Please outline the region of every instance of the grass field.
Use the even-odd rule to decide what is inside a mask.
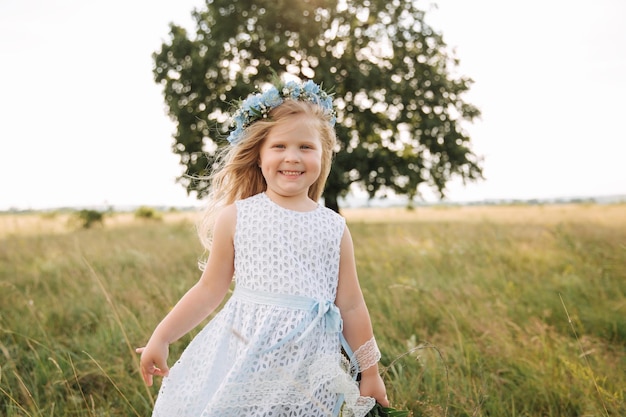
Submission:
[[[344,211],[353,235],[360,278],[382,353],[382,370],[393,406],[411,410],[415,416],[626,416],[626,205],[561,205],[557,206],[421,207],[412,211],[397,209],[354,209]],[[148,416],[158,387],[145,388],[138,373],[138,360],[133,348],[143,344],[158,321],[199,276],[197,261],[203,256],[190,213],[165,213],[160,221],[137,220],[132,214],[114,214],[105,218],[104,225],[80,230],[67,214],[0,215],[0,416]],[[196,331],[171,347],[170,360],[176,358]]]

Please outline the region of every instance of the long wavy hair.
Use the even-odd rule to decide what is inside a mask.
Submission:
[[[242,138],[238,143],[225,147],[219,155],[211,175],[208,178],[210,185],[208,196],[208,203],[198,223],[198,235],[205,249],[209,250],[212,240],[212,232],[216,216],[222,208],[233,203],[238,200],[250,197],[266,190],[267,185],[259,166],[260,152],[261,147],[270,130],[293,117],[302,114],[309,116],[309,120],[313,127],[319,130],[322,148],[321,169],[319,177],[309,188],[308,195],[312,200],[317,201],[321,198],[331,167],[332,160],[337,143],[335,129],[329,122],[324,110],[319,106],[308,102],[288,99],[271,111],[268,118],[258,120],[246,128]]]

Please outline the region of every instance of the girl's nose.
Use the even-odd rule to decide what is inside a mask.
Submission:
[[[290,162],[299,162],[300,158],[300,154],[298,150],[296,149],[287,149],[287,151],[285,154],[285,161]]]

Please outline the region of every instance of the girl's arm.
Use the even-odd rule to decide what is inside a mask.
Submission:
[[[362,347],[367,350],[372,348],[373,338],[373,330],[368,310],[358,280],[352,239],[347,225],[341,241],[338,289],[335,303],[340,310],[344,324],[343,329],[343,335],[353,351],[357,350]],[[386,407],[389,406],[384,383],[379,373],[377,362],[371,366],[361,371],[360,391],[362,396],[369,396],[375,398],[377,402]]]
[[[234,246],[233,241],[236,222],[236,208],[233,204],[224,208],[217,218],[213,233],[213,240],[206,267],[200,279],[179,301],[155,329],[146,346],[137,350],[141,355],[141,372],[146,385],[151,386],[155,375],[164,376],[170,371],[167,365],[168,346],[183,336],[195,327],[217,308],[224,298],[229,288],[234,272]]]

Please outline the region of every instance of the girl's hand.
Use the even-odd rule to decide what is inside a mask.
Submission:
[[[152,386],[153,382],[153,376],[167,376],[169,373],[169,369],[167,365],[167,359],[169,352],[169,348],[168,344],[162,344],[161,346],[157,346],[153,343],[149,342],[147,346],[135,349],[137,353],[141,354],[140,367],[143,379],[148,386]]]
[[[363,396],[372,397],[379,403],[384,407],[389,407],[389,402],[386,393],[386,389],[382,377],[378,373],[374,373],[376,374],[361,375],[360,388],[360,395]]]

